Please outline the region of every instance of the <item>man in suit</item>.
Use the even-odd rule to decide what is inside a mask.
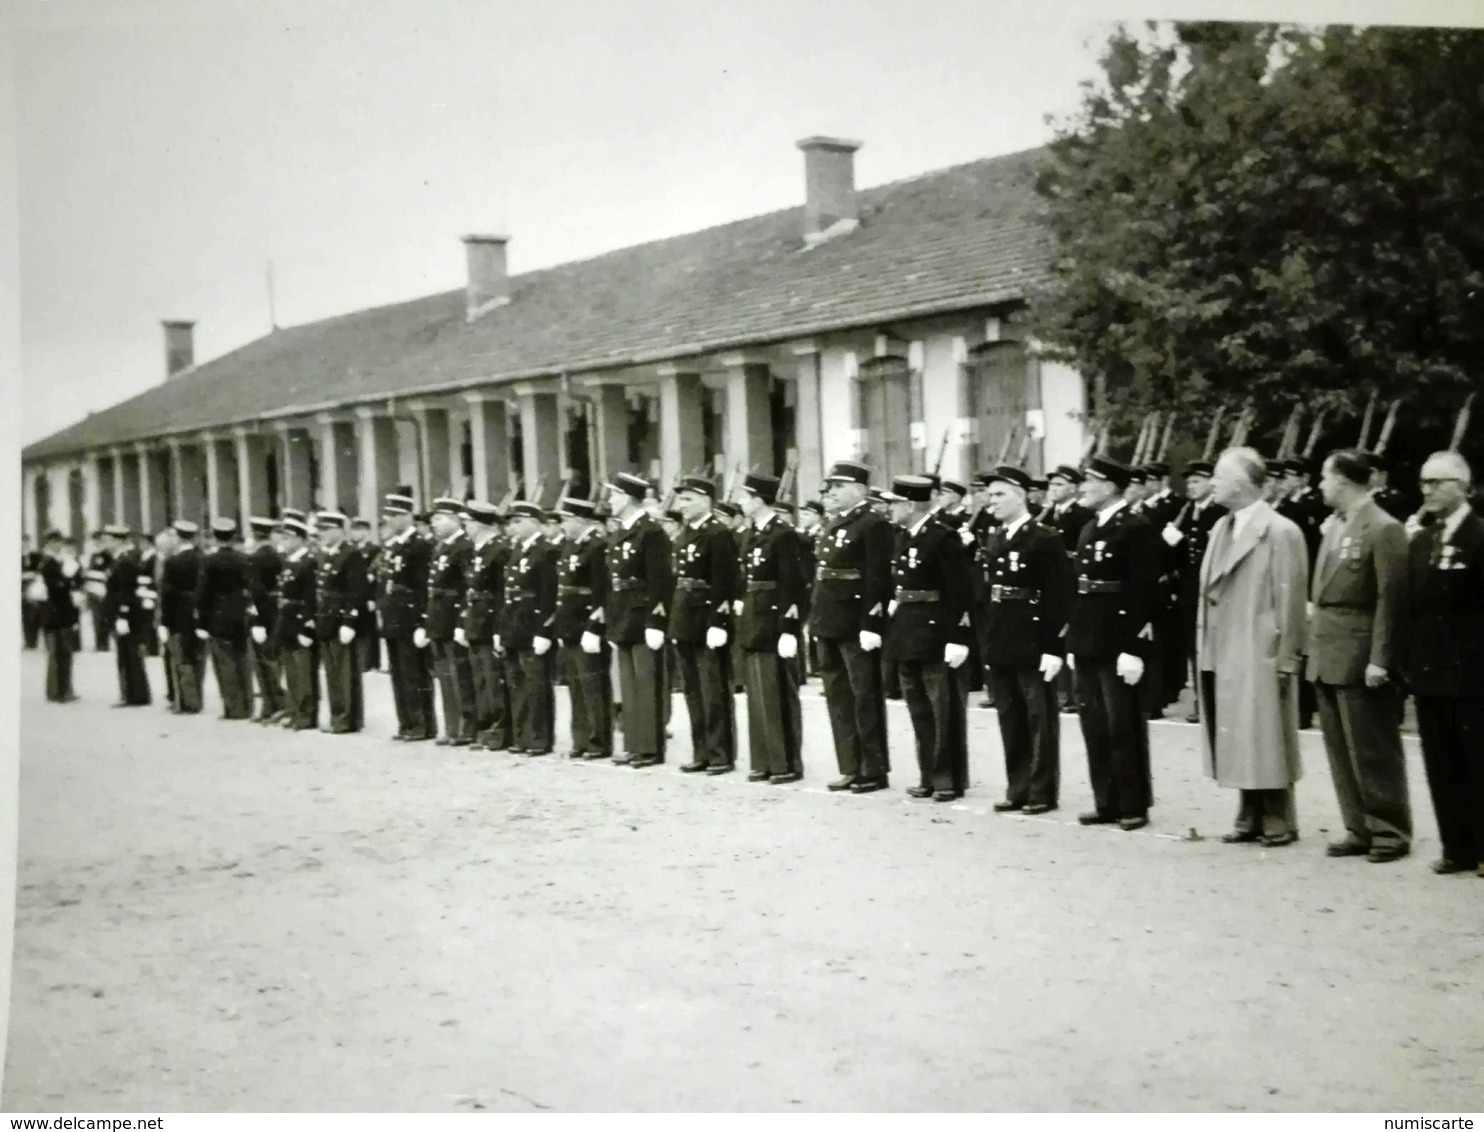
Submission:
[[[385,642],[398,730],[393,739],[401,741],[424,741],[436,738],[437,726],[430,655],[430,645],[424,623],[427,602],[428,571],[433,544],[418,533],[414,523],[412,488],[404,486],[384,497],[382,515],[389,532],[378,561],[378,587],[376,599],[381,639]]]
[[[558,551],[556,614],[552,631],[560,644],[570,702],[571,757],[596,760],[612,756],[611,674],[611,657],[601,622],[592,619],[607,603],[608,587],[606,544],[595,503],[578,498],[564,498],[558,505],[563,517],[564,540]]]
[[[1297,720],[1297,693],[1305,628],[1305,599],[1308,577],[1307,556],[1301,531],[1263,498],[1267,470],[1256,450],[1238,447],[1224,452],[1214,468],[1213,497],[1225,512],[1212,531],[1198,580],[1200,598],[1196,665],[1206,771],[1218,784],[1239,790],[1240,803],[1233,831],[1222,838],[1225,843],[1261,842],[1270,848],[1290,844],[1298,838],[1292,788],[1301,773]]]
[[[1045,508],[1038,521],[1057,530],[1070,562],[1075,556],[1082,529],[1092,517],[1092,512],[1080,503],[1078,496],[1084,477],[1080,468],[1065,464],[1057,467],[1049,474]],[[1056,686],[1060,711],[1075,713],[1079,710],[1075,674],[1071,666],[1066,665],[1056,680]]]
[[[818,645],[822,680],[841,777],[828,785],[830,790],[867,793],[886,788],[890,769],[880,654],[891,594],[896,528],[873,508],[869,500],[870,469],[861,463],[842,461],[834,464],[827,475],[824,502],[830,517],[817,540],[817,565],[809,625]]]
[[[273,520],[266,517],[253,517],[248,521],[253,540],[248,549],[248,592],[250,600],[249,632],[252,643],[252,665],[258,689],[259,706],[255,721],[264,724],[280,723],[285,713],[285,700],[277,647],[274,635],[278,607],[277,588],[283,559],[276,541],[280,535]]]
[[[197,624],[196,635],[210,655],[223,707],[223,718],[230,720],[249,719],[252,713],[252,681],[248,654],[251,566],[249,559],[234,543],[237,533],[236,522],[230,518],[219,518],[211,525],[215,543],[204,552],[196,592]]]
[[[276,593],[277,614],[272,636],[274,650],[279,658],[285,685],[285,710],[281,726],[291,730],[309,730],[317,727],[318,709],[317,662],[315,637],[317,564],[308,547],[308,525],[303,519],[285,518],[280,524],[281,564]]]
[[[177,520],[171,526],[179,543],[163,563],[160,594],[161,610],[160,638],[172,677],[176,700],[170,711],[179,714],[198,714],[202,709],[205,651],[197,634],[199,626],[196,603],[202,560],[196,541],[199,531],[197,524],[188,520]]]
[[[735,764],[735,722],[731,643],[732,605],[738,590],[738,554],[736,534],[714,511],[716,488],[704,477],[687,476],[681,480],[674,504],[684,520],[675,545],[675,588],[668,631],[684,682],[684,694],[689,717],[692,748],[692,760],[679,768],[684,772],[707,772],[718,775],[732,771]]]
[[[1347,837],[1328,846],[1329,856],[1366,855],[1374,864],[1397,860],[1409,853],[1412,829],[1400,728],[1400,692],[1394,680],[1399,615],[1405,599],[1407,546],[1402,524],[1384,512],[1370,495],[1371,463],[1366,453],[1343,449],[1328,456],[1323,466],[1320,489],[1326,503],[1337,511],[1323,537],[1313,581],[1307,677],[1315,686],[1322,732]]]
[[[467,648],[474,690],[475,730],[472,747],[501,751],[512,745],[507,733],[509,709],[503,659],[495,651],[504,594],[503,574],[509,553],[500,529],[501,517],[497,508],[481,500],[467,503],[468,519],[465,532],[473,542],[466,597],[459,628],[455,632],[455,642]]]
[[[740,592],[733,604],[740,647],[749,721],[749,781],[782,784],[798,781],[803,777],[801,749],[802,721],[798,690],[800,673],[798,664],[800,627],[807,608],[806,537],[791,527],[777,511],[778,478],[753,472],[744,479],[739,505],[748,523],[742,561]]]
[[[960,670],[970,656],[972,585],[969,558],[955,530],[941,522],[933,509],[933,482],[926,476],[896,476],[889,496],[893,522],[899,529],[892,564],[892,585],[888,607],[889,629],[897,643],[900,681],[913,728],[920,776],[919,784],[907,789],[909,796],[949,802],[963,796],[968,784],[964,681]]]
[[[1194,670],[1196,659],[1196,625],[1200,602],[1200,572],[1212,528],[1228,512],[1212,495],[1213,464],[1200,459],[1185,466],[1184,473],[1186,501],[1179,513],[1163,527],[1161,537],[1178,561],[1177,578],[1179,622],[1176,627],[1182,648],[1180,662],[1184,668]],[[1196,705],[1187,717],[1189,723],[1199,722],[1199,694]]]
[[[980,547],[974,563],[979,576],[984,656],[995,698],[1007,776],[1007,797],[993,806],[996,812],[1021,811],[1037,815],[1057,808],[1059,799],[1059,716],[1054,685],[1063,667],[1067,620],[1071,598],[1071,565],[1058,532],[1032,518],[1028,506],[1029,475],[1017,467],[1000,466],[987,475],[990,507],[997,521],[996,529]]]
[[[429,521],[436,541],[428,572],[428,595],[423,627],[432,652],[433,671],[440,690],[444,723],[444,736],[436,741],[439,746],[470,746],[473,741],[475,722],[472,675],[467,650],[456,641],[468,586],[468,573],[472,558],[472,543],[462,529],[463,504],[448,497],[435,499]]]
[[[1153,527],[1133,510],[1125,497],[1131,471],[1126,465],[1101,457],[1091,459],[1081,489],[1081,501],[1095,513],[1081,533],[1075,561],[1076,591],[1068,626],[1067,647],[1075,665],[1082,727],[1096,809],[1078,816],[1081,824],[1117,824],[1126,831],[1146,826],[1151,799],[1147,715],[1141,708],[1139,693],[1154,636],[1152,623],[1159,595],[1159,538]]]
[[[316,636],[320,643],[330,718],[325,733],[340,734],[359,732],[364,725],[363,675],[356,642],[363,615],[369,600],[364,559],[354,543],[346,537],[347,517],[339,511],[321,511],[316,517],[322,545],[317,564]]]
[[[669,675],[664,657],[673,587],[672,545],[659,523],[648,514],[643,503],[650,487],[642,477],[620,472],[607,487],[609,507],[617,526],[608,541],[606,559],[609,587],[607,603],[594,611],[589,621],[595,635],[605,632],[617,658],[625,751],[613,758],[615,764],[643,768],[664,763],[666,702],[669,698]]]
[[[1405,626],[1400,648],[1401,670],[1415,699],[1424,763],[1442,845],[1441,857],[1430,866],[1438,874],[1475,871],[1484,878],[1484,521],[1468,505],[1472,470],[1460,454],[1446,451],[1432,454],[1422,466],[1420,481],[1426,522],[1410,541]]]
[[[556,610],[556,551],[544,533],[544,512],[536,503],[518,502],[512,505],[506,522],[511,545],[503,574],[503,603],[495,649],[506,656],[505,673],[510,688],[512,753],[541,756],[553,750],[554,691],[550,655],[554,642],[553,624]]]
[[[72,679],[75,633],[85,601],[82,589],[83,571],[71,543],[61,532],[52,530],[45,537],[42,563],[27,595],[39,608],[40,627],[47,648],[46,697],[51,702],[68,703],[76,700]]]

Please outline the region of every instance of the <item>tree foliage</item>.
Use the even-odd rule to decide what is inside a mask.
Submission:
[[[1279,25],[1186,23],[1117,30],[1104,49],[1101,81],[1085,84],[1080,110],[1060,127],[1037,186],[1058,249],[1050,281],[1031,301],[1031,326],[1052,352],[1092,377],[1101,395],[1094,409],[1128,436],[1146,410],[1175,408],[1195,426],[1219,405],[1255,404],[1262,435],[1275,436],[1293,403],[1327,408],[1331,422],[1359,415],[1371,391],[1405,399],[1404,421],[1444,436],[1466,391],[1484,385],[1484,34],[1478,31],[1331,27],[1318,31]]]

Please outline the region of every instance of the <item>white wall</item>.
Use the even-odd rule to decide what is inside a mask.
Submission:
[[[857,406],[853,386],[854,354],[841,347],[828,347],[821,352],[820,367],[821,442],[822,462],[826,473],[833,462],[858,458],[859,453],[855,435]]]
[[[1080,461],[1085,440],[1084,416],[1086,404],[1085,382],[1077,371],[1062,363],[1041,361],[1040,365],[1042,402],[1045,416],[1046,434],[1044,446],[1046,470],[1061,464],[1076,464]]]
[[[940,474],[945,478],[962,480],[973,471],[966,467],[963,446],[959,444],[956,423],[959,417],[959,365],[955,358],[954,337],[947,333],[933,333],[923,338],[922,402],[926,436],[925,469],[931,472],[944,438],[945,431],[949,433],[949,442],[943,460]]]

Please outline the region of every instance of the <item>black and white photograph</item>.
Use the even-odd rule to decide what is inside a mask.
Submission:
[[[8,734],[0,736],[0,930],[0,1067],[0,1110],[17,1116],[128,1116],[134,1128],[191,1127],[192,1114],[739,1113],[1350,1114],[1370,1129],[1473,1129],[1484,1112],[1484,401],[1484,11],[1471,3],[1188,4],[846,0],[11,0],[0,12],[7,349],[3,401],[20,605],[4,612]]]

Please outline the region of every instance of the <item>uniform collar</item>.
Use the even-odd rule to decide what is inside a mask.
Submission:
[[[1128,501],[1120,499],[1105,509],[1098,512],[1096,516],[1096,522],[1099,527],[1105,526],[1109,520],[1119,512],[1129,507]]]
[[[1002,528],[1006,541],[1012,539],[1016,533],[1030,521],[1030,516],[1028,512]]]
[[[623,529],[627,530],[631,530],[647,513],[642,506],[637,508],[627,517],[620,521]]]

